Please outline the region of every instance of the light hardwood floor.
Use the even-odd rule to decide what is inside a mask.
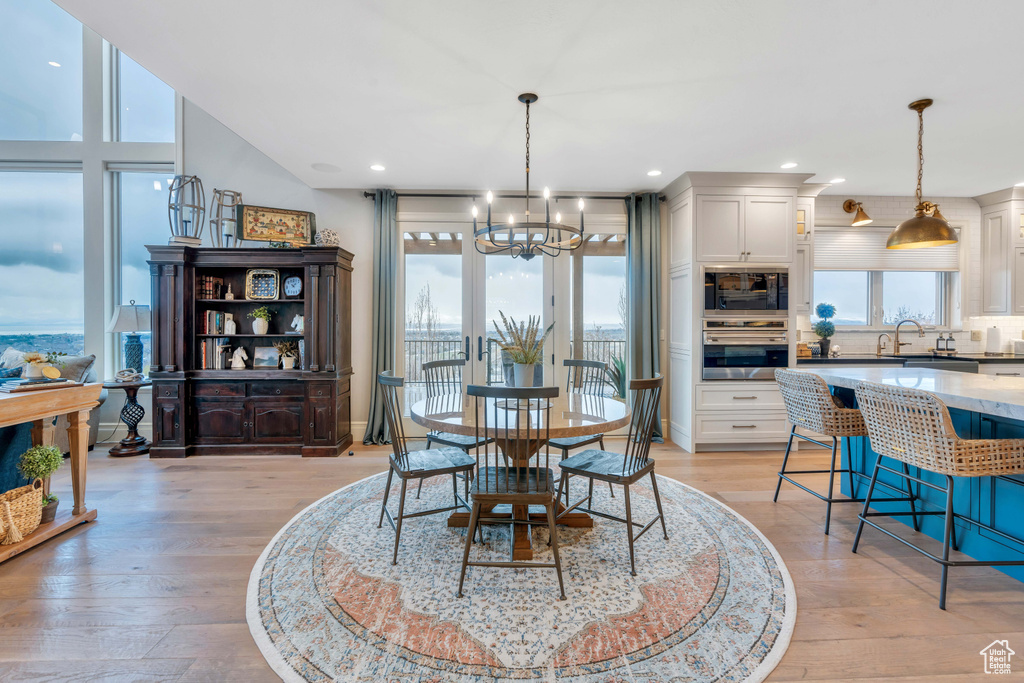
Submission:
[[[111,459],[101,447],[90,456],[87,504],[99,510],[99,519],[0,565],[0,680],[277,681],[254,645],[245,622],[244,599],[250,569],[269,539],[297,512],[333,490],[386,468],[387,449],[357,446],[355,456],[329,460],[288,457],[191,458],[186,460]],[[946,681],[986,680],[979,651],[994,639],[1008,639],[1012,648],[1024,654],[1024,585],[989,568],[952,568],[947,612],[937,609],[938,567],[878,533],[866,533],[859,555],[849,552],[856,521],[855,504],[835,506],[830,538],[821,534],[825,505],[788,486],[777,504],[770,502],[782,454],[775,452],[687,454],[672,445],[656,447],[657,471],[715,496],[754,523],[778,549],[795,580],[799,607],[794,642],[769,680]],[[804,451],[792,457],[793,467],[806,470],[826,463],[821,450]],[[54,483],[64,506],[71,500],[66,467]],[[1024,677],[1024,656],[1014,661],[1015,677]]]

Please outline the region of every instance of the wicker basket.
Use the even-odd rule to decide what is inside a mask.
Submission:
[[[8,545],[21,542],[25,536],[29,535],[39,526],[42,512],[42,497],[43,483],[41,479],[36,479],[32,484],[20,487],[0,494],[0,545]]]

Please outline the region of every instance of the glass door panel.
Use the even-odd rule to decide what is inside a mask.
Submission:
[[[519,258],[513,258],[507,253],[487,254],[483,259],[483,305],[478,307],[483,316],[476,326],[478,332],[476,354],[479,370],[488,385],[506,385],[506,377],[511,371],[510,361],[503,363],[501,349],[494,340],[498,338],[496,325],[502,325],[501,313],[511,322],[526,324],[531,315],[541,317],[542,331],[550,323],[544,293],[546,257],[537,257],[529,261]],[[537,380],[543,382],[543,364],[537,371]],[[545,353],[545,363],[549,361],[551,354]],[[545,349],[551,349],[550,340]]]
[[[403,227],[404,273],[404,326],[399,326],[402,336],[399,362],[405,378],[404,412],[408,418],[410,406],[426,397],[426,385],[422,365],[430,361],[462,358],[466,357],[467,334],[465,328],[464,292],[468,278],[463,276],[464,260],[462,232],[437,232],[439,226],[425,226],[430,232],[419,231],[415,226],[412,230]]]
[[[579,251],[573,254],[571,260],[573,313],[568,358],[599,361],[625,369],[628,311],[625,236],[621,234],[593,234]],[[608,394],[623,395],[625,388],[625,378],[623,372],[618,382],[613,382],[609,376]]]

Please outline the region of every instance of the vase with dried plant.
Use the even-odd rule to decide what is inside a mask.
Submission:
[[[280,341],[273,344],[280,356],[282,369],[289,370],[294,369],[296,360],[298,356],[298,343],[291,341]]]
[[[502,324],[499,326],[497,321],[493,321],[498,338],[494,340],[504,352],[508,353],[514,365],[513,379],[516,387],[532,387],[534,383],[534,365],[542,362],[544,344],[553,327],[553,323],[541,333],[541,316],[529,316],[527,323],[519,322],[499,311]]]

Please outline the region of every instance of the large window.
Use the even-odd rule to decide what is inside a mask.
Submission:
[[[0,172],[0,233],[4,237],[0,251],[0,351],[10,346],[22,351],[54,351],[80,355],[84,348],[83,207],[82,175],[78,172]]]
[[[943,326],[948,324],[949,314],[947,303],[951,277],[950,273],[925,271],[858,271],[820,270],[814,272],[814,306],[823,302],[833,304],[838,312],[832,322],[838,327],[864,327],[877,328],[892,325],[905,318],[912,318],[926,325]],[[812,307],[811,321],[818,321]]]
[[[82,140],[82,89],[83,67],[82,28],[79,22],[48,0],[0,0],[0,26],[4,27],[0,44],[0,140],[32,140],[63,141]]]
[[[175,121],[175,95],[173,90],[123,53],[118,53],[118,82],[119,104],[118,110],[119,140],[135,142],[173,142]]]

